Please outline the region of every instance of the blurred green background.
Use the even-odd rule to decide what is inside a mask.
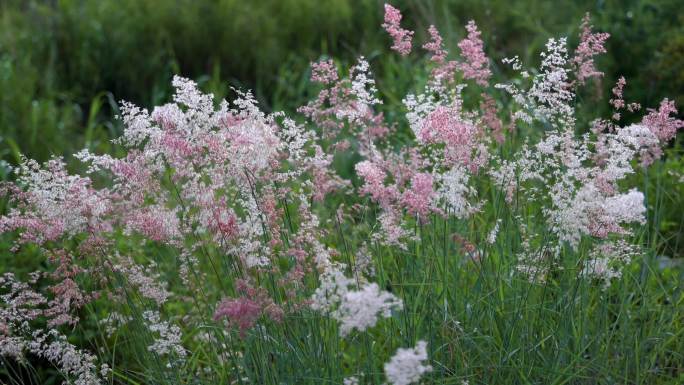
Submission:
[[[0,158],[14,164],[19,152],[43,160],[54,154],[66,154],[84,146],[107,151],[107,140],[118,133],[114,119],[117,101],[126,100],[148,107],[168,100],[172,75],[176,73],[198,80],[204,89],[225,97],[231,85],[254,90],[266,109],[294,109],[309,97],[306,71],[309,62],[327,54],[348,63],[361,54],[371,58],[388,53],[389,39],[381,28],[383,12],[381,0],[268,0],[248,1],[226,0],[1,0],[0,11]],[[601,60],[607,89],[620,74],[628,77],[628,98],[653,107],[664,95],[676,99],[678,105],[684,105],[684,14],[680,0],[538,1],[469,0],[419,1],[393,1],[405,14],[405,25],[417,29],[417,42],[422,41],[428,24],[437,24],[452,52],[463,34],[465,21],[475,19],[483,33],[487,51],[493,59],[516,55],[532,66],[538,63],[536,56],[549,36],[575,35],[583,13],[591,12],[596,29],[611,33],[606,57]],[[411,80],[400,81],[384,59],[381,67],[372,67],[380,83],[393,81],[399,89]]]
[[[413,86],[424,51],[416,49],[417,54],[405,59],[389,52],[390,39],[382,29],[383,1],[369,0],[47,0],[0,0],[0,180],[9,178],[9,167],[18,162],[21,153],[42,161],[53,155],[67,155],[85,146],[96,152],[116,152],[109,141],[122,131],[116,119],[118,102],[124,99],[147,108],[168,101],[173,73],[196,79],[204,90],[221,97],[229,96],[230,86],[253,90],[265,109],[292,111],[315,95],[316,89],[308,84],[308,64],[322,56],[334,57],[342,65],[350,64],[359,54],[368,57],[387,106],[398,102]],[[396,0],[391,2],[405,13],[403,26],[416,30],[415,48],[424,42],[427,26],[436,24],[453,55],[457,53],[456,43],[464,36],[464,24],[473,18],[478,24],[497,79],[503,80],[500,58],[518,55],[529,68],[539,65],[538,54],[549,37],[568,35],[571,47],[576,46],[579,23],[585,12],[590,12],[595,29],[611,33],[606,54],[598,62],[606,77],[578,98],[579,122],[588,122],[609,109],[606,96],[619,75],[628,78],[627,100],[639,102],[646,107],[655,107],[664,96],[675,99],[678,106],[684,106],[684,13],[681,0],[522,1],[500,0]],[[672,202],[661,220],[673,255],[684,249],[681,229],[682,185],[670,170],[683,171],[680,156],[667,158],[660,183],[671,185]],[[398,119],[396,108],[389,119]]]

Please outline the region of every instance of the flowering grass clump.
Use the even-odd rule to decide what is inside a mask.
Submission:
[[[601,382],[665,383],[679,375],[683,345],[674,336],[681,332],[681,292],[648,262],[658,250],[645,242],[644,226],[651,220],[647,198],[633,181],[667,153],[667,146],[684,124],[670,100],[630,123],[621,123],[623,109],[635,114],[639,107],[624,101],[625,78],[619,79],[608,104],[615,110],[610,120],[596,117],[588,127],[579,123],[576,106],[581,87],[603,74],[596,69],[595,56],[604,53],[607,34],[593,32],[588,17],[582,21],[579,47],[572,49],[565,38],[550,38],[537,69],[523,70],[519,58],[505,59],[516,78],[498,82],[475,21],[468,22],[459,57],[451,60],[437,27],[428,27],[427,57],[416,59],[414,69],[426,76],[398,105],[385,105],[366,58],[342,72],[331,59],[312,64],[311,79],[321,89],[316,98],[298,110],[301,116],[262,112],[252,94],[236,90],[232,103],[201,92],[194,81],[175,76],[173,102],[148,111],[125,102],[122,106],[123,135],[115,141],[126,151],[122,158],[82,151],[75,156],[88,168],[83,175],[71,175],[58,157],[42,166],[27,158],[16,168],[16,180],[2,186],[11,204],[0,220],[0,232],[14,238],[14,251],[32,250],[45,257],[45,268],[23,281],[10,272],[1,278],[0,353],[16,367],[40,356],[52,362],[67,381],[79,384],[312,383],[364,384],[471,383],[583,383],[589,377]],[[414,33],[400,27],[400,10],[386,4],[384,27],[401,56],[409,56]],[[345,180],[335,162],[354,158],[353,177]],[[397,141],[399,130],[411,136],[410,141]],[[387,123],[386,111],[400,118]]]

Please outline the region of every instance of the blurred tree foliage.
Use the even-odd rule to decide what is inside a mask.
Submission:
[[[169,95],[171,75],[178,73],[200,80],[210,77],[220,93],[226,93],[228,84],[257,90],[260,96],[267,95],[277,71],[287,55],[310,55],[315,51],[342,51],[341,46],[361,27],[353,25],[352,2],[332,0],[322,6],[315,0],[275,0],[254,2],[193,0],[37,1],[0,1],[0,133],[3,138],[1,157],[16,158],[19,149],[30,156],[44,159],[52,153],[59,154],[70,151],[72,142],[82,140],[89,125],[107,122],[116,113],[116,102],[123,99],[147,106],[162,102]],[[90,110],[97,102],[104,109]],[[112,135],[99,135],[100,142]]]
[[[112,151],[108,139],[116,135],[116,103],[124,99],[147,107],[165,101],[170,93],[170,78],[176,73],[198,80],[206,90],[225,97],[231,86],[253,90],[266,107],[293,109],[307,99],[306,71],[309,62],[325,54],[349,63],[362,54],[370,58],[387,52],[389,41],[382,28],[383,0],[270,0],[248,1],[226,0],[5,0],[0,3],[0,158],[15,164],[20,153],[39,159],[70,152],[84,145],[100,151]],[[473,18],[482,30],[488,53],[495,59],[517,55],[531,66],[538,63],[537,56],[549,36],[569,35],[574,45],[579,22],[585,12],[591,12],[596,29],[611,33],[607,54],[600,63],[607,73],[602,88],[607,91],[621,74],[628,78],[627,98],[654,107],[662,97],[675,98],[679,106],[684,105],[684,15],[678,0],[579,0],[558,2],[485,0],[404,0],[391,2],[406,12],[405,25],[417,30],[416,42],[422,42],[429,23],[437,25],[454,54],[456,43],[464,34],[463,25]],[[391,65],[373,69],[380,83],[389,84],[399,98],[411,79],[397,79]],[[595,114],[595,103],[586,104]]]

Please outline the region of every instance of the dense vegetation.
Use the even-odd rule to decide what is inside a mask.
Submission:
[[[2,159],[17,164],[19,152],[44,161],[52,154],[63,155],[86,146],[108,150],[107,140],[120,135],[120,127],[113,120],[120,99],[148,107],[165,102],[171,94],[170,81],[174,73],[196,79],[203,89],[220,97],[227,96],[230,85],[252,90],[267,109],[293,109],[309,99],[306,73],[309,63],[326,54],[348,64],[362,54],[371,60],[387,52],[386,37],[375,27],[382,22],[381,2],[373,0],[333,0],[323,3],[313,0],[289,0],[245,2],[230,0],[147,0],[60,1],[7,0],[0,3],[0,125]],[[447,47],[452,47],[464,35],[461,27],[472,18],[487,33],[484,37],[486,49],[498,73],[501,58],[518,55],[526,62],[534,61],[549,36],[576,36],[577,22],[585,12],[592,12],[595,27],[614,36],[606,43],[610,55],[600,59],[607,80],[601,94],[605,94],[620,75],[630,79],[629,97],[647,107],[667,96],[680,105],[684,104],[684,17],[678,0],[580,1],[556,2],[447,0],[443,1],[399,1],[397,5],[415,16],[406,24],[423,38],[430,23],[440,28]],[[379,84],[391,83],[390,90],[399,97],[408,91],[411,74],[396,68],[407,63],[384,60],[373,67]]]
[[[7,1],[0,3],[0,153],[3,179],[0,254],[0,381],[10,383],[59,383],[63,377],[78,384],[312,383],[377,384],[442,383],[469,384],[680,384],[684,378],[684,294],[682,287],[684,168],[676,107],[684,106],[684,20],[677,1],[577,2],[534,4],[529,1],[397,1],[397,10],[376,1],[102,1]]]

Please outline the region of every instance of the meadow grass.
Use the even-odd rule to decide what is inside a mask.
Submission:
[[[51,69],[44,73],[33,67],[37,58],[17,55],[17,45],[0,42],[0,62],[5,66],[1,112],[5,160],[26,166],[23,152],[40,159],[85,147],[95,154],[112,154],[136,172],[122,176],[105,155],[66,161],[83,176],[90,163],[101,167],[62,191],[62,181],[72,181],[53,168],[42,168],[50,178],[29,167],[15,185],[31,194],[3,202],[0,273],[14,273],[18,281],[30,281],[29,271],[44,272],[24,293],[41,293],[46,301],[22,302],[12,295],[14,280],[3,274],[0,320],[1,381],[11,384],[81,383],[83,372],[64,370],[64,362],[30,345],[32,340],[61,341],[57,351],[63,356],[69,344],[96,357],[98,370],[105,363],[101,384],[349,384],[354,375],[362,385],[388,383],[386,364],[397,351],[425,340],[430,368],[421,378],[423,384],[681,384],[684,380],[684,271],[677,262],[684,247],[681,218],[683,173],[681,141],[663,145],[665,154],[647,169],[631,161],[635,173],[614,183],[618,192],[635,186],[643,193],[644,223],[620,224],[629,234],[582,235],[577,245],[560,240],[549,219],[551,181],[518,181],[520,188],[510,195],[487,173],[501,165],[494,162],[463,185],[474,189],[481,209],[463,217],[453,205],[436,198],[426,217],[399,206],[404,234],[400,245],[383,239],[383,217],[392,205],[411,206],[403,198],[416,187],[390,172],[392,162],[410,169],[409,175],[429,173],[438,185],[445,168],[465,168],[469,165],[444,161],[440,152],[450,144],[423,143],[410,127],[402,101],[407,93],[419,93],[434,79],[423,56],[404,58],[387,51],[387,36],[358,32],[379,29],[382,13],[358,16],[378,4],[370,1],[354,6],[342,0],[327,8],[306,1],[272,2],[251,6],[236,2],[157,2],[86,3],[59,1],[56,22],[49,13],[54,5],[9,3],[3,5],[3,28],[20,28],[26,14],[58,23],[65,42],[89,48],[54,46]],[[300,117],[295,131],[312,132],[301,159],[294,157],[297,147],[288,147],[260,166],[266,145],[235,152],[226,164],[188,151],[180,141],[207,127],[210,132],[227,133],[223,147],[241,146],[242,118],[258,127],[289,127],[275,116],[273,122],[246,107],[226,114],[226,120],[210,120],[220,98],[236,94],[228,85],[254,85],[263,110],[292,112],[328,86],[311,86],[306,66],[321,54],[345,53],[335,63],[338,68],[351,67],[356,53],[367,55],[384,104],[368,104],[395,129],[388,139],[366,140],[367,121],[345,121],[339,136],[325,136],[327,124]],[[513,47],[528,47],[522,58],[534,64],[555,16],[551,5],[531,9],[526,1],[506,8],[497,1],[475,7],[475,2],[407,2],[403,27],[424,30],[432,22],[447,26],[441,30],[450,49],[465,36],[461,23],[449,18],[453,11],[472,11],[495,60],[511,53],[501,49],[509,38]],[[330,266],[313,262],[324,254],[359,290],[372,283],[403,302],[373,326],[343,334],[344,322],[309,305]],[[199,87],[216,95],[209,109],[191,104],[203,98],[192,82],[175,80],[176,95],[186,95],[179,116],[169,109],[146,121],[170,136],[158,142],[133,120],[112,122],[110,115],[137,116],[117,103],[121,92],[150,106],[169,100],[171,72],[200,73]],[[502,144],[487,142],[491,159],[513,159],[527,141],[534,143],[560,128],[552,118],[518,123]],[[570,102],[577,119],[576,136],[589,131],[590,121],[611,109],[602,95],[617,77],[607,70],[602,84],[594,80]],[[637,253],[610,278],[586,273],[602,262],[593,255],[600,244],[621,239],[636,247]],[[374,195],[358,165],[366,160],[382,164],[388,162],[383,188],[397,187],[403,199],[388,205]],[[207,220],[192,184],[195,171],[199,185],[227,176],[228,180],[211,187],[211,208],[228,206],[241,227],[236,230],[222,217]],[[237,327],[244,313],[218,317],[221,301],[246,298],[258,302],[260,314],[247,328]],[[350,183],[327,193],[322,201],[313,197],[327,185],[314,177],[321,162],[316,145],[331,155],[325,170]],[[49,302],[65,294],[58,286],[73,279],[77,292],[68,291],[65,315],[79,317],[78,323],[48,324],[56,319]],[[642,89],[643,77],[628,85],[627,98],[652,105],[669,87],[655,85]],[[242,63],[224,65],[257,43],[239,38],[264,19],[260,51]],[[480,88],[471,82],[462,95],[440,92],[480,115]],[[268,246],[269,269],[252,266],[243,239]],[[666,13],[674,2],[634,2],[650,12],[629,16],[639,23],[653,22],[648,15]],[[626,9],[609,2],[599,10],[596,26],[609,26]],[[514,104],[502,90],[491,87],[501,119],[509,124],[505,112]],[[417,166],[393,153],[414,147],[431,166]],[[319,53],[284,54],[301,48],[277,43],[301,34],[307,38],[299,44]],[[141,68],[129,55],[149,43],[155,52]],[[92,48],[105,57],[58,59],[63,52],[87,52]],[[299,268],[298,252],[306,253],[305,274],[289,282],[286,274]],[[542,40],[525,45],[516,41],[520,31],[533,30]],[[514,72],[492,59],[493,78],[502,79]],[[36,308],[42,313],[24,323],[16,322],[18,311]],[[33,212],[47,228],[11,222],[13,217],[33,219]],[[587,7],[580,3],[562,5],[579,20]],[[336,20],[321,41],[319,18]],[[609,68],[631,68],[616,57],[602,59]],[[206,35],[224,36],[231,44],[218,49]],[[281,24],[268,18],[278,8],[292,24]],[[18,345],[28,352],[22,361],[9,354]],[[114,208],[98,217],[98,198]],[[526,257],[534,262],[531,276],[520,269]],[[285,309],[281,319],[266,312],[271,305]],[[224,32],[219,26],[228,17],[240,21]],[[120,24],[122,36],[98,33]],[[624,126],[641,122],[636,114],[623,120]],[[240,289],[240,279],[249,280],[250,294]],[[18,236],[35,232],[39,235],[24,243]],[[174,28],[189,32],[187,36],[167,35]],[[196,23],[209,10],[216,11],[205,23]],[[257,140],[261,135],[256,128],[245,136]],[[48,334],[52,329],[67,337],[64,341]],[[343,140],[351,142],[346,150],[334,149]],[[154,180],[137,185],[148,171]],[[224,81],[237,73],[244,81]],[[113,35],[121,45],[102,40]],[[50,37],[35,39],[49,47]],[[177,222],[161,217],[168,210]],[[150,41],[137,39],[151,30]],[[182,61],[200,53],[202,59]],[[60,236],[49,236],[52,225]]]

